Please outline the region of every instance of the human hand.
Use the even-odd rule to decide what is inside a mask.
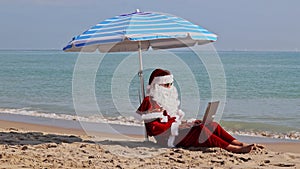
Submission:
[[[202,122],[202,120],[196,120],[192,123],[194,123],[194,125],[200,125]]]

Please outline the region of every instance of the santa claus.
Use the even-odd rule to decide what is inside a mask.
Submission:
[[[154,137],[159,144],[170,147],[219,147],[232,152],[243,153],[248,153],[258,145],[250,144],[246,144],[239,141],[226,132],[217,122],[213,122],[202,124],[200,120],[197,120],[190,122],[183,120],[185,113],[180,108],[180,102],[178,99],[178,93],[176,88],[173,84],[174,81],[173,76],[168,70],[156,69],[151,74],[147,88],[147,95],[138,109],[137,112],[141,119],[144,120],[147,134]]]

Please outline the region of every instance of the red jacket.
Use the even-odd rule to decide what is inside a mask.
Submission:
[[[164,115],[168,117],[168,122],[162,122],[160,118],[157,118],[149,120],[145,120],[145,124],[147,133],[149,136],[156,136],[161,134],[167,131],[171,126],[174,121],[175,123],[175,117],[171,117],[167,114],[166,110],[165,112],[160,112]],[[138,109],[137,114],[138,112],[141,116],[143,114],[147,114],[149,110],[150,111],[156,109],[160,109],[160,106],[148,96],[146,97],[145,97],[142,103]]]

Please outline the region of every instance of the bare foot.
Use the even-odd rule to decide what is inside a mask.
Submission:
[[[248,153],[252,150],[255,145],[253,144],[245,146],[239,146],[230,144],[230,145],[225,148],[225,149],[234,153]]]
[[[249,144],[241,142],[237,140],[234,140],[230,143],[233,145],[241,146],[245,147],[250,145],[254,145],[255,147],[256,148],[263,149],[266,147],[264,145],[258,144]]]
[[[230,144],[240,146],[245,146],[246,144],[241,142],[237,140],[233,140]]]
[[[239,146],[244,146],[242,147],[248,146],[251,144],[244,143],[237,140],[233,140],[231,143],[231,144]]]

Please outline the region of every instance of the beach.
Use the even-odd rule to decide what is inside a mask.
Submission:
[[[46,169],[59,168],[158,169],[162,168],[181,169],[257,169],[300,168],[300,43],[299,24],[292,19],[300,15],[298,8],[300,1],[224,1],[186,1],[184,6],[178,1],[134,1],[122,2],[103,0],[86,3],[85,1],[30,1],[1,1],[0,10],[2,14],[0,34],[2,38],[0,49],[0,169]],[[161,135],[166,128],[168,133],[165,140],[155,136]],[[208,113],[214,123],[205,120]],[[169,147],[157,144],[167,141]],[[190,147],[195,146],[217,146],[215,147]],[[151,73],[160,69],[158,73]]]
[[[164,148],[157,145],[152,137],[148,143],[144,141],[144,129],[141,122],[136,121],[132,116],[139,105],[137,90],[139,86],[137,75],[129,82],[126,73],[120,80],[129,84],[129,94],[112,88],[112,79],[115,78],[114,73],[128,57],[124,54],[112,54],[108,57],[104,57],[97,72],[95,82],[95,97],[84,98],[79,110],[74,108],[79,106],[73,102],[73,76],[74,66],[78,57],[77,54],[65,53],[58,51],[0,51],[0,86],[1,90],[0,101],[0,168],[299,168],[300,164],[299,101],[299,60],[299,52],[219,52],[226,74],[227,84],[227,96],[226,105],[220,122],[223,127],[241,141],[248,143],[259,143],[265,145],[266,149],[256,149],[248,154],[234,154],[218,148],[198,149]],[[178,52],[174,54],[188,64],[196,78],[201,95],[199,108],[199,101],[193,97],[193,90],[186,90],[187,97],[183,97],[182,108],[186,113],[185,119],[196,118],[201,118],[208,102],[211,97],[208,75],[200,60],[190,52]],[[126,104],[116,105],[112,95],[118,93],[117,98],[126,98]],[[184,78],[186,74],[175,68],[172,70],[178,79]],[[145,51],[145,65],[151,65],[152,56],[147,56]],[[145,70],[145,80],[149,76],[150,70]],[[185,81],[185,85],[192,84],[192,81]],[[85,66],[91,67],[94,61]],[[170,62],[171,67],[175,63]]]
[[[235,154],[219,148],[200,148],[194,149],[170,148],[165,148],[158,146],[151,138],[149,142],[145,142],[143,136],[136,136],[126,137],[119,135],[108,133],[100,133],[93,135],[88,135],[84,130],[29,123],[0,120],[0,168],[300,168],[300,142],[270,142],[260,143],[266,146],[264,149],[256,149],[247,154]]]

